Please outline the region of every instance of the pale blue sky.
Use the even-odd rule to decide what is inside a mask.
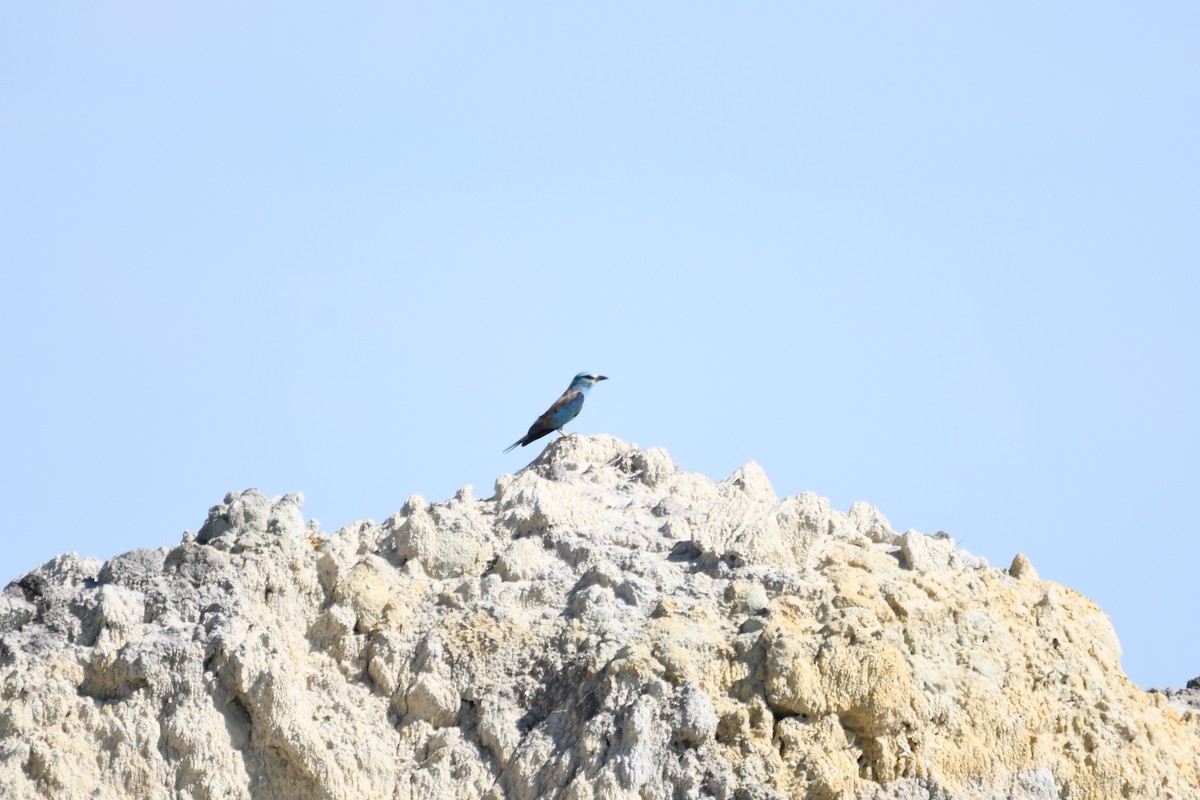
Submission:
[[[172,545],[230,490],[304,491],[306,513],[330,530],[360,518],[387,518],[414,492],[436,501],[468,483],[486,497],[497,474],[519,470],[538,450],[503,451],[582,369],[607,374],[573,429],[666,448],[681,467],[719,480],[750,459],[762,464],[781,496],[813,489],[843,510],[860,498],[878,506],[898,529],[945,530],[999,567],[1024,551],[1042,575],[1092,596],[1113,619],[1131,678],[1143,686],[1180,685],[1200,672],[1196,590],[1200,307],[1200,8],[1194,4],[1061,3],[828,5],[687,3],[358,5],[10,3],[0,11],[0,333],[4,373],[1,501],[7,516],[0,584],[65,550],[106,557],[137,547]]]

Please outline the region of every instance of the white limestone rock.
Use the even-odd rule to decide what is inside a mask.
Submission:
[[[478,500],[468,488],[440,504],[413,497],[385,523],[358,522],[329,537],[302,522],[300,494],[270,499],[254,490],[227,495],[193,537],[170,549],[133,551],[106,562],[64,555],[12,582],[0,595],[0,796],[7,798],[295,799],[426,798],[856,798],[863,800],[1198,798],[1200,713],[1175,697],[1141,692],[1119,670],[1120,648],[1107,617],[1084,596],[1041,578],[1022,555],[1007,570],[993,569],[943,535],[897,534],[880,512],[861,502],[843,514],[812,493],[779,500],[762,470],[751,463],[720,483],[679,471],[662,449],[640,450],[608,436],[553,441],[527,469],[498,479],[494,497]]]
[[[249,489],[241,493],[229,493],[222,503],[209,510],[208,518],[195,537],[195,542],[235,553],[250,551],[277,552],[293,559],[302,555],[306,532],[302,516],[303,495],[297,492],[278,498],[269,499],[256,489]]]

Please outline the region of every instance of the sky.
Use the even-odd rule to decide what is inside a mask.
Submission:
[[[762,465],[780,497],[814,490],[843,511],[859,499],[879,507],[897,530],[944,531],[998,568],[1024,552],[1041,575],[1092,597],[1113,620],[1130,678],[1143,687],[1181,686],[1200,672],[1196,526],[1200,392],[1200,7],[1193,3],[820,4],[724,3],[204,3],[9,3],[0,9],[0,426],[0,502],[6,513],[0,585],[64,551],[105,558],[139,547],[172,546],[230,491],[299,492],[324,530],[394,514],[411,494],[439,501],[468,484],[486,498],[497,476],[522,469],[540,448],[504,451],[581,370],[606,374],[572,429],[666,449],[681,468],[720,480],[750,460]]]

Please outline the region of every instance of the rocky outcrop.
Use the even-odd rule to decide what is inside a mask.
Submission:
[[[1189,680],[1184,689],[1150,690],[1156,692],[1162,692],[1167,697],[1169,705],[1181,711],[1195,710],[1200,712],[1200,676]]]
[[[477,499],[468,488],[441,504],[411,497],[391,520],[355,524],[328,537],[301,521],[299,494],[270,500],[254,490],[227,496],[195,536],[170,549],[130,552],[106,562],[64,555],[11,583],[0,596],[0,792],[3,798],[308,799],[417,798],[1200,798],[1200,715],[1132,685],[1119,669],[1120,647],[1107,618],[1087,597],[1041,578],[1023,555],[1001,570],[959,549],[949,537],[894,532],[879,511],[860,503],[843,514],[812,493],[779,500],[759,467],[748,465],[720,483],[679,471],[662,450],[640,450],[608,437],[555,440],[529,468],[498,480],[493,498]]]

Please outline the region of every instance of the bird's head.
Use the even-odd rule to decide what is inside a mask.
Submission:
[[[578,389],[585,392],[591,388],[596,383],[600,381],[607,380],[606,376],[583,372],[575,376],[569,388],[572,389]]]

